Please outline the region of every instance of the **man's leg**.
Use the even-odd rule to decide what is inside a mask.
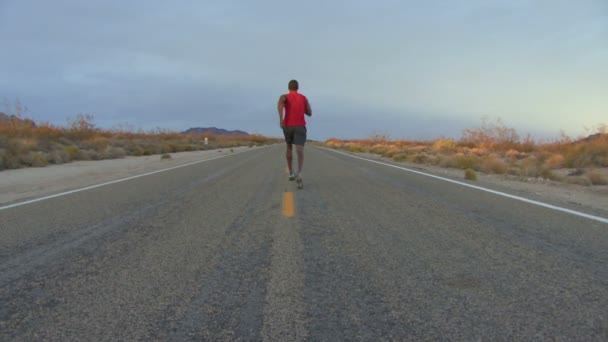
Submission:
[[[303,166],[304,160],[304,145],[296,145],[298,160],[298,175],[302,173]]]
[[[291,144],[287,144],[286,157],[288,167],[290,175],[293,171],[292,164],[293,156],[292,152],[293,148],[293,145]]]
[[[300,177],[301,172],[302,174],[304,159],[304,147],[306,140],[307,131],[305,126],[298,126],[295,131],[294,142],[296,144],[298,159],[298,177]]]

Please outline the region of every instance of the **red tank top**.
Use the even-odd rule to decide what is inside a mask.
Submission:
[[[305,126],[306,122],[304,117],[307,103],[307,99],[304,95],[300,94],[296,91],[291,91],[285,95],[286,100],[285,103],[285,111],[284,126]]]

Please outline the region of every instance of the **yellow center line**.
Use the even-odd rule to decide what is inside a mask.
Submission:
[[[294,193],[292,192],[284,192],[283,197],[283,215],[286,217],[292,217],[295,215],[294,198]]]

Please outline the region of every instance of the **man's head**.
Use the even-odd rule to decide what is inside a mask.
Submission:
[[[299,85],[297,80],[291,80],[290,82],[289,80],[288,89],[291,91],[297,91],[299,89]]]

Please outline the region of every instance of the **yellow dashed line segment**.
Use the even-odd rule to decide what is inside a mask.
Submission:
[[[293,217],[295,214],[294,197],[294,193],[292,192],[284,192],[283,197],[283,215],[286,217]]]

